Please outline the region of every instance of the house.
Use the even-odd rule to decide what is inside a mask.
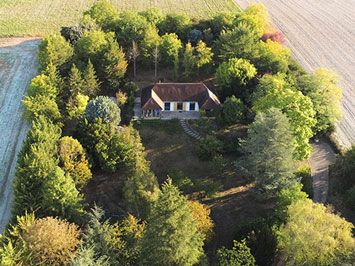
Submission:
[[[199,118],[198,110],[213,110],[222,108],[220,102],[217,96],[203,83],[155,83],[157,84],[142,89],[141,94],[141,107],[143,118],[150,119],[155,118],[159,119],[182,118]]]

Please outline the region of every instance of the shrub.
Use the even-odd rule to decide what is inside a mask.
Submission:
[[[191,30],[188,34],[188,40],[192,45],[196,45],[197,43],[203,39],[203,35],[201,31],[196,29]]]
[[[120,115],[120,110],[115,102],[111,101],[108,97],[104,96],[98,96],[89,102],[86,107],[84,114],[84,118],[91,122],[98,118],[102,119],[102,122],[107,124],[111,123],[115,126],[118,126],[121,120]]]
[[[212,135],[208,135],[198,143],[197,148],[197,152],[199,157],[203,160],[212,160],[214,156],[215,156],[223,151],[223,142],[219,140],[214,136]]]
[[[36,221],[26,229],[22,236],[25,243],[28,248],[38,260],[38,265],[63,265],[70,261],[71,256],[75,255],[75,248],[79,243],[79,237],[80,231],[76,225],[51,217],[47,217]]]
[[[224,247],[218,250],[219,261],[219,265],[222,266],[240,265],[247,266],[256,266],[255,258],[253,256],[250,251],[250,250],[246,244],[246,242],[244,238],[241,242],[239,242],[234,240],[234,245],[232,249],[233,250],[229,250]]]
[[[298,169],[298,172],[296,172],[296,177],[297,175],[300,179],[303,186],[302,191],[306,192],[308,194],[309,198],[313,198],[313,179],[311,174],[311,170],[309,166],[303,166]]]
[[[78,189],[82,189],[92,177],[92,174],[90,170],[90,166],[86,157],[85,152],[82,146],[79,141],[70,137],[66,136],[66,137],[61,138],[59,145],[59,157],[61,166],[64,171],[69,174],[75,183],[75,184]]]
[[[244,117],[245,106],[243,104],[240,99],[237,99],[234,95],[232,96],[227,98],[224,103],[223,108],[223,112],[225,122],[230,125],[240,122]]]
[[[212,239],[213,235],[213,230],[214,224],[211,218],[210,219],[210,214],[211,210],[205,205],[200,203],[197,201],[189,201],[189,205],[191,210],[192,210],[193,216],[197,223],[197,230],[205,235],[205,241],[208,242]]]

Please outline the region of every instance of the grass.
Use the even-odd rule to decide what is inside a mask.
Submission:
[[[0,36],[42,36],[51,32],[58,32],[62,26],[69,26],[75,24],[81,16],[83,12],[91,7],[97,0],[0,0]],[[208,18],[217,12],[224,10],[234,12],[240,9],[233,0],[140,0],[110,0],[108,1],[120,10],[144,10],[151,7],[159,7],[166,13],[170,12],[185,13],[193,17]]]

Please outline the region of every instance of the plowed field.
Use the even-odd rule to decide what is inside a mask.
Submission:
[[[275,0],[236,0],[237,4],[243,9],[253,2],[258,2],[263,4],[267,7],[272,18],[272,22],[273,26],[285,34],[287,38],[287,45],[291,50],[298,62],[309,71],[319,67],[327,67],[339,73],[343,78],[341,84],[343,91],[343,111],[344,115],[336,129],[336,134],[341,143],[348,147],[355,142],[355,15],[355,0],[289,0],[285,1]]]

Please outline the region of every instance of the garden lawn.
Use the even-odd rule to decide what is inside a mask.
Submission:
[[[0,36],[21,36],[25,35],[38,36],[42,36],[50,32],[58,32],[62,26],[70,26],[76,23],[82,15],[83,11],[87,10],[98,0],[0,0]],[[112,4],[120,11],[125,10],[133,10],[138,11],[147,9],[151,7],[159,7],[165,12],[186,13],[192,17],[207,18],[218,12],[225,10],[235,12],[240,10],[233,0],[140,0],[107,0]]]

